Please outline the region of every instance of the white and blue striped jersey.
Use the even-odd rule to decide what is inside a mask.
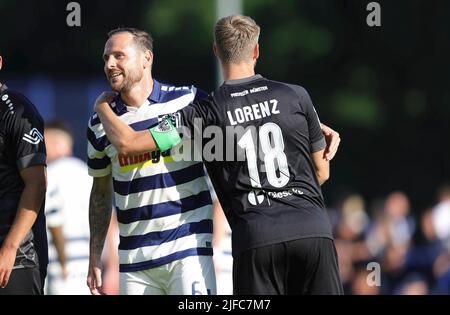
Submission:
[[[150,152],[134,156],[121,156],[107,138],[98,117],[95,115],[90,118],[87,135],[88,139],[88,158],[89,174],[94,177],[101,177],[111,174],[113,179],[114,194],[120,233],[119,255],[120,259],[120,272],[132,272],[157,267],[189,256],[212,255],[212,203],[202,162],[196,161],[176,161],[170,156],[170,152]],[[207,95],[193,86],[187,87],[176,87],[162,84],[154,80],[153,91],[145,103],[138,108],[128,106],[118,97],[112,104],[114,112],[126,123],[136,130],[145,130],[157,124],[161,116],[182,109],[196,99],[203,98]]]

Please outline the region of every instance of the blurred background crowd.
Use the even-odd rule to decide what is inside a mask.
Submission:
[[[256,71],[272,79],[300,84],[308,90],[322,121],[341,133],[342,141],[339,152],[331,164],[331,178],[322,188],[334,230],[342,278],[347,294],[450,294],[450,147],[447,142],[450,132],[450,43],[448,36],[450,29],[450,1],[440,0],[431,2],[414,0],[376,1],[381,6],[381,27],[369,27],[366,22],[368,0],[241,0],[239,6],[244,14],[252,16],[261,27],[261,56]],[[0,0],[0,45],[4,60],[0,81],[25,94],[38,108],[47,123],[56,119],[64,122],[72,134],[70,145],[73,149],[63,154],[86,161],[86,126],[96,96],[108,87],[103,71],[102,55],[107,32],[119,26],[131,26],[149,31],[155,39],[155,60],[153,72],[156,79],[177,85],[193,84],[209,92],[217,87],[217,70],[212,50],[212,27],[216,20],[218,2],[226,6],[237,1],[135,0],[131,1],[81,0],[81,27],[69,27],[66,23],[68,1],[52,1]],[[215,251],[220,293],[230,293],[231,255],[229,245],[229,231],[218,207],[216,228]],[[371,271],[366,269],[370,262],[379,263],[381,272],[380,286],[368,286],[367,278]],[[110,287],[109,294],[117,293],[117,271],[111,266]],[[105,265],[114,266],[116,257],[105,255]],[[112,231],[110,253],[115,253],[116,239]],[[74,242],[86,242],[86,234],[81,234]]]
[[[334,225],[335,240],[338,253],[340,270],[345,292],[349,294],[450,294],[450,185],[442,185],[436,193],[435,203],[426,208],[413,212],[413,206],[407,194],[402,191],[394,191],[379,199],[367,201],[359,193],[350,193],[344,196],[335,208],[329,208],[330,217]],[[369,275],[371,262],[379,263],[381,271],[379,285],[370,285]]]

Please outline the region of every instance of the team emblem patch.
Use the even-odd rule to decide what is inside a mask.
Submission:
[[[165,118],[153,129],[157,132],[168,132],[172,130],[173,130],[173,125],[170,124],[168,119],[171,119],[169,118]]]
[[[29,134],[24,134],[23,138],[22,138],[23,140],[32,144],[37,144],[44,141],[44,138],[40,132],[35,128],[33,128],[30,132]]]

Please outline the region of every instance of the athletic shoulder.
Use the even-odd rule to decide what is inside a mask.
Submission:
[[[306,88],[298,84],[294,84],[290,83],[268,80],[272,85],[278,87],[276,88],[281,89],[284,91],[288,91],[292,96],[294,99],[298,99],[298,102],[303,109],[303,110],[307,111],[309,107],[313,107],[312,103],[311,98]]]
[[[296,94],[299,98],[304,99],[305,97],[309,97],[309,95],[306,89],[302,86],[301,85],[284,82],[272,80],[266,80],[269,82],[274,85],[282,87],[286,87],[285,88],[290,90]]]

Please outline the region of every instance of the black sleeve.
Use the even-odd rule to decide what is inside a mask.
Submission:
[[[203,135],[203,131],[207,126],[216,124],[216,115],[213,109],[213,98],[210,96],[206,98],[198,101],[195,101],[188,106],[184,107],[179,113],[180,119],[180,124],[188,129],[191,135],[200,134],[198,135]]]
[[[303,87],[299,86],[291,86],[296,92],[300,99],[300,104],[305,114],[308,123],[309,133],[309,140],[311,153],[317,152],[324,149],[326,147],[326,143],[325,138],[322,131],[320,121],[317,113],[310,97],[307,91]]]
[[[200,101],[207,98],[210,95],[201,89],[197,88],[196,91],[196,93],[194,101]]]
[[[5,126],[8,142],[8,147],[13,153],[16,159],[18,168],[20,170],[37,165],[46,165],[46,151],[43,134],[44,124],[40,115],[32,104],[17,98],[14,102],[14,110],[7,113],[4,117]]]

